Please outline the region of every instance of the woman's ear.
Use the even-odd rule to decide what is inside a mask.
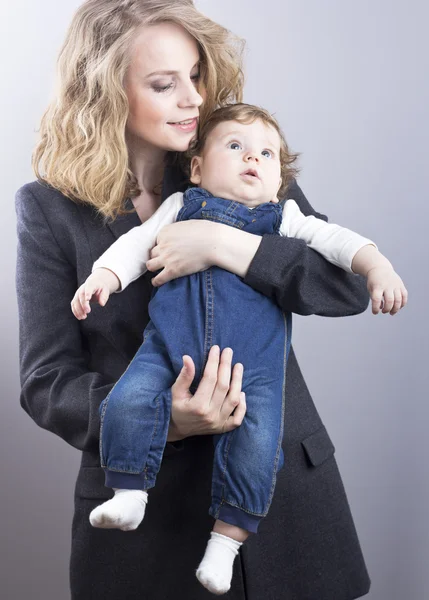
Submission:
[[[198,185],[201,183],[201,167],[200,162],[202,159],[198,156],[194,156],[191,161],[190,170],[190,180],[193,184]]]

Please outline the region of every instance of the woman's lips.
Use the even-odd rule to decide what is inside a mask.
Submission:
[[[167,123],[170,125],[180,131],[187,132],[191,132],[195,130],[197,126],[198,120],[197,116],[190,121],[190,122],[185,124],[181,123]]]

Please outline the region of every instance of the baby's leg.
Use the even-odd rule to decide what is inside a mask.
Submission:
[[[168,432],[171,407],[171,394],[161,390],[168,390],[174,382],[175,374],[167,351],[154,325],[150,322],[145,331],[145,339],[132,361],[100,407],[100,416],[101,464],[106,474],[105,485],[115,491],[114,497],[93,510],[89,518],[91,525],[95,527],[120,529],[126,531],[135,530],[143,520],[148,497],[147,490],[155,485],[156,476],[160,468]]]
[[[216,520],[210,539],[206,548],[205,554],[196,572],[196,575],[201,584],[211,592],[217,595],[226,593],[230,588],[233,570],[233,563],[240,547],[250,534],[248,531],[237,526],[226,523],[220,520]]]
[[[235,525],[232,525],[221,520],[217,519],[213,528],[213,531],[236,540],[238,542],[243,542],[247,539],[250,534],[250,532],[246,530]]]
[[[120,529],[124,531],[135,530],[143,520],[148,496],[147,491],[139,490],[118,489],[114,488],[115,496],[94,509],[90,514],[89,519],[92,526],[107,529]]]
[[[254,378],[253,386],[246,389],[247,407],[246,417],[239,428],[232,433],[222,434],[217,440],[214,459],[212,504],[209,511],[217,520],[206,549],[206,553],[196,573],[198,580],[211,592],[219,595],[227,592],[230,588],[233,570],[233,563],[241,545],[247,538],[250,532],[256,532],[260,521],[266,514],[271,502],[277,472],[283,463],[282,441],[284,400],[281,386],[283,378],[272,378],[277,387],[273,389],[262,376]],[[230,521],[237,525],[230,525],[225,521]]]

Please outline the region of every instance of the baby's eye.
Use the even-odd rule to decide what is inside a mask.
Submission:
[[[267,158],[272,158],[272,152],[266,149],[264,150],[263,150],[261,154],[264,155],[264,153],[266,153],[265,156],[267,156]]]
[[[241,145],[237,142],[231,142],[227,146],[234,150],[235,150],[239,148],[241,149]]]

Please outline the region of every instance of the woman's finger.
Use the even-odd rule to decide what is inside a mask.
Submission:
[[[234,414],[229,416],[225,424],[224,430],[223,432],[231,431],[241,425],[246,412],[247,405],[246,404],[245,393],[241,391],[240,396],[240,401],[238,405],[235,409]]]
[[[195,393],[190,402],[195,402],[201,410],[208,409],[216,385],[220,354],[220,350],[219,346],[215,345],[210,348],[208,357],[201,380]]]
[[[229,384],[229,390],[226,396],[220,409],[220,413],[221,419],[228,419],[228,418],[236,407],[238,407],[240,400],[240,396],[242,389],[243,367],[242,363],[235,363],[232,373],[232,377]]]
[[[150,251],[149,255],[151,259],[158,257],[160,253],[159,246],[157,245],[155,245]]]
[[[183,362],[183,366],[175,382],[172,387],[172,392],[175,396],[183,398],[190,398],[191,396],[189,389],[191,385],[195,375],[195,365],[191,357],[185,354],[182,358]]]
[[[147,261],[146,264],[146,268],[150,271],[156,271],[164,267],[165,266],[161,257],[155,257],[157,258],[152,258]]]
[[[161,272],[155,277],[151,280],[153,286],[158,287],[176,277],[177,276],[173,273],[171,267],[168,271],[166,268],[163,268]]]
[[[215,410],[220,411],[222,407],[229,390],[231,381],[231,367],[233,352],[231,348],[227,347],[221,352],[220,361],[217,373],[217,381],[211,400],[211,407]]]

